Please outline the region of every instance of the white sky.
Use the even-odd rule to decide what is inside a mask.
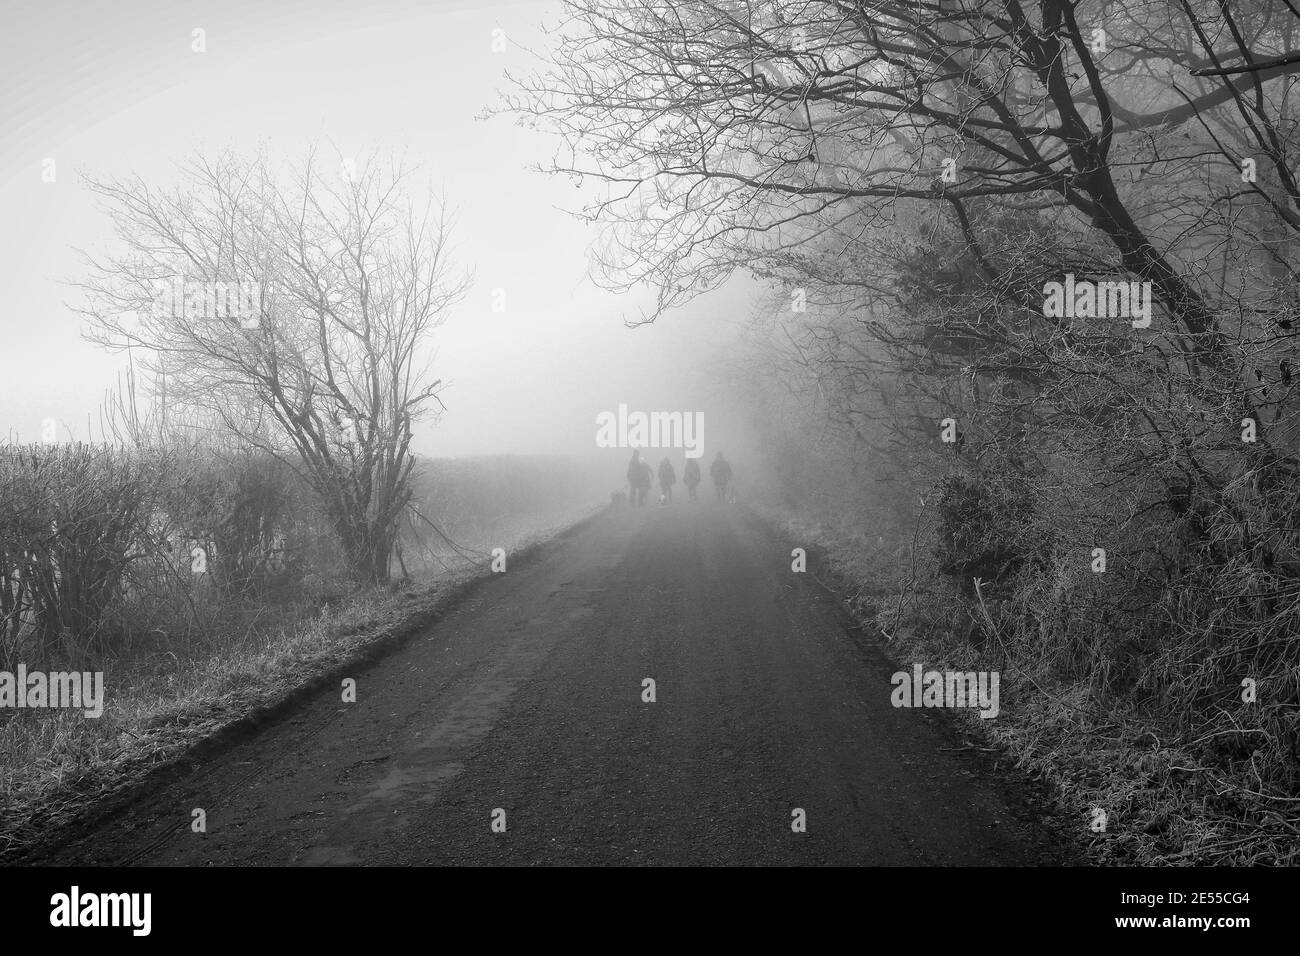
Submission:
[[[60,438],[88,438],[87,425],[125,360],[80,339],[79,318],[68,307],[80,294],[60,282],[81,275],[76,248],[101,248],[108,226],[76,175],[137,172],[160,185],[171,183],[174,165],[198,147],[252,149],[264,144],[279,158],[300,158],[313,140],[348,154],[398,150],[444,191],[458,214],[457,259],[476,270],[476,286],[437,335],[434,374],[448,383],[448,414],[419,431],[416,450],[437,456],[501,452],[591,452],[597,412],[626,401],[633,409],[703,410],[710,449],[724,438],[731,412],[711,399],[692,363],[732,339],[754,292],[738,283],[649,327],[626,330],[621,318],[639,313],[639,298],[610,296],[586,281],[588,228],[559,210],[577,204],[574,185],[527,169],[549,157],[553,144],[542,134],[518,129],[509,118],[475,119],[503,87],[502,70],[524,71],[532,60],[520,47],[541,47],[540,23],[556,23],[559,6],[550,0],[512,4],[447,0],[145,2],[124,0],[101,4],[55,0],[6,2],[6,30],[0,32],[0,58],[7,70],[0,96],[0,254],[0,435],[36,441],[44,419],[58,421]],[[503,54],[491,51],[493,28],[503,29],[511,44]],[[191,52],[191,30],[206,29],[207,53]],[[57,182],[41,182],[41,163],[48,156],[56,161]],[[495,287],[507,294],[505,314],[490,311]]]

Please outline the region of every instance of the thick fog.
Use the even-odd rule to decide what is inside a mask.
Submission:
[[[504,71],[532,65],[527,49],[541,40],[536,26],[555,15],[553,4],[383,3],[360,8],[335,2],[280,6],[272,19],[255,3],[171,5],[167,17],[130,15],[131,2],[108,9],[59,2],[14,12],[32,21],[0,38],[3,59],[24,78],[0,91],[0,112],[21,118],[0,146],[0,205],[8,228],[0,236],[0,276],[8,297],[0,366],[0,422],[10,441],[36,441],[55,427],[59,441],[99,439],[98,408],[132,357],[84,341],[75,311],[87,255],[112,251],[108,218],[95,204],[81,177],[139,176],[161,191],[177,182],[176,164],[228,149],[244,154],[262,150],[275,162],[298,162],[314,146],[322,157],[394,156],[410,166],[421,187],[444,198],[455,217],[452,239],[454,262],[473,271],[473,284],[430,339],[430,372],[442,381],[445,409],[417,424],[413,448],[425,457],[510,453],[579,455],[610,464],[613,485],[627,453],[597,449],[596,416],[625,404],[629,410],[703,414],[708,453],[738,447],[744,415],[715,386],[715,360],[734,353],[755,290],[738,282],[689,304],[655,325],[631,328],[651,302],[642,290],[617,295],[596,287],[588,277],[588,252],[597,235],[569,214],[585,197],[571,184],[531,170],[551,156],[554,143],[504,117],[480,117],[496,100]],[[66,41],[53,5],[82,25]],[[204,29],[204,53],[192,52],[192,30]],[[49,34],[50,44],[31,44],[32,34]]]

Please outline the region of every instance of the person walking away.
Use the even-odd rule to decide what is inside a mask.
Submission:
[[[627,476],[630,492],[629,498],[632,505],[644,505],[650,482],[646,480],[645,471],[648,466],[641,460],[639,450],[634,450],[627,471]]]
[[[659,465],[658,474],[662,497],[665,503],[672,502],[672,490],[677,480],[676,472],[669,458],[665,456]]]
[[[693,501],[697,499],[697,487],[701,480],[701,476],[698,461],[693,458],[687,458],[685,463],[683,475],[683,483],[687,486],[689,499]]]
[[[711,464],[710,474],[714,484],[717,498],[720,502],[725,500],[727,487],[732,478],[732,470],[730,465],[724,457],[720,450],[716,456],[715,461]]]
[[[640,463],[641,473],[640,484],[638,489],[640,499],[639,503],[644,506],[650,492],[654,478],[654,470],[648,461],[642,460]]]

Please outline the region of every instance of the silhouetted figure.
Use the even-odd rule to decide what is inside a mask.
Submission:
[[[630,491],[629,497],[631,504],[639,506],[644,505],[652,483],[652,470],[649,465],[641,460],[639,450],[634,450],[627,471],[627,475]]]
[[[661,489],[661,495],[665,503],[672,501],[672,489],[677,480],[675,469],[668,458],[664,456],[658,468],[658,477]]]
[[[732,469],[719,450],[709,472],[716,489],[717,501],[725,501],[727,488],[732,478]]]
[[[639,503],[644,506],[650,492],[654,478],[654,470],[648,461],[641,461],[641,476],[640,483],[638,487],[639,497]]]
[[[687,487],[689,496],[689,500],[696,500],[697,496],[697,487],[701,480],[701,475],[698,460],[693,458],[688,458],[685,463],[683,475],[683,482]]]

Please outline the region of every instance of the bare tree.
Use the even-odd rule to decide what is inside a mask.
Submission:
[[[299,167],[280,178],[265,157],[196,158],[183,167],[180,186],[162,193],[138,178],[89,181],[111,218],[124,251],[107,258],[89,258],[90,277],[85,280],[87,337],[108,347],[140,349],[140,364],[152,377],[156,395],[165,408],[196,408],[251,445],[286,461],[319,494],[356,578],[370,584],[388,581],[396,529],[410,498],[412,424],[429,410],[440,383],[427,374],[429,335],[468,287],[469,274],[455,272],[449,260],[449,220],[444,203],[429,199],[419,211],[407,193],[410,177],[400,164],[340,161],[338,175],[324,175],[315,150]]]
[[[1227,3],[1182,3],[1173,10],[1162,0],[1084,3],[1044,0],[1028,6],[1015,0],[694,0],[570,0],[545,70],[523,79],[507,107],[552,127],[566,143],[553,171],[597,179],[610,187],[584,214],[618,226],[599,261],[609,277],[657,283],[665,309],[760,257],[767,262],[828,231],[851,233],[894,224],[909,207],[941,209],[960,228],[983,271],[997,275],[1002,264],[978,235],[978,221],[991,204],[1018,211],[1051,211],[1065,223],[1086,227],[1113,247],[1116,268],[1153,282],[1172,319],[1200,351],[1211,354],[1221,345],[1212,294],[1186,277],[1185,239],[1160,220],[1170,209],[1152,210],[1133,192],[1130,170],[1143,166],[1143,191],[1204,161],[1206,138],[1184,142],[1169,132],[1226,104],[1261,114],[1282,109],[1285,89],[1264,90],[1295,67],[1280,62],[1238,79],[1201,78],[1200,69],[1254,49],[1267,53],[1288,45],[1292,24],[1267,9],[1234,16]],[[1204,25],[1237,39],[1231,48],[1217,53]]]
[[[1170,460],[1186,480],[1221,487],[1260,461],[1244,454],[1201,453],[1245,416],[1258,424],[1257,451],[1281,468],[1295,440],[1282,417],[1296,411],[1286,369],[1294,366],[1295,263],[1290,238],[1296,205],[1289,142],[1297,123],[1288,94],[1296,11],[1279,1],[1238,10],[1216,0],[1086,2],[997,0],[569,0],[542,69],[521,79],[505,108],[554,131],[564,143],[551,171],[596,181],[599,196],[580,213],[607,227],[595,271],[618,289],[649,282],[660,293],[653,317],[743,270],[796,288],[822,306],[811,354],[855,394],[884,366],[913,374],[934,407],[964,410],[976,396],[1011,389],[1020,416],[1042,425],[1108,415],[1105,390],[1132,396],[1133,425],[1151,444],[1124,469]],[[1150,282],[1157,310],[1150,332],[1045,317],[1042,284],[1065,273]],[[1239,61],[1266,65],[1239,76],[1214,70]],[[1082,359],[1093,391],[1077,401]],[[1245,181],[1243,165],[1259,166],[1259,180]]]
[[[898,503],[920,513],[896,515],[894,558],[873,568],[911,598],[885,602],[882,623],[894,635],[911,626],[976,636],[937,613],[954,605],[997,651],[1091,685],[1133,706],[1178,715],[1192,740],[1221,731],[1216,704],[1231,699],[1235,668],[1284,677],[1294,672],[1300,596],[1298,345],[1296,149],[1300,122],[1292,92],[1299,8],[1289,0],[1234,5],[1223,0],[569,0],[538,69],[517,79],[504,110],[558,137],[552,172],[586,181],[594,198],[577,213],[604,227],[593,271],[614,289],[647,284],[659,294],[646,322],[743,271],[772,283],[773,307],[757,318],[772,347],[749,356],[754,406],[792,481],[825,499],[827,514],[860,531]],[[1070,277],[1149,284],[1154,308],[1147,328],[1115,315],[1059,315],[1045,307],[1046,284]],[[1294,791],[1295,730],[1289,704],[1258,716],[1258,732],[1278,740],[1263,806]],[[1098,575],[1086,560],[1121,555],[1123,575]],[[885,482],[904,490],[879,508]]]

